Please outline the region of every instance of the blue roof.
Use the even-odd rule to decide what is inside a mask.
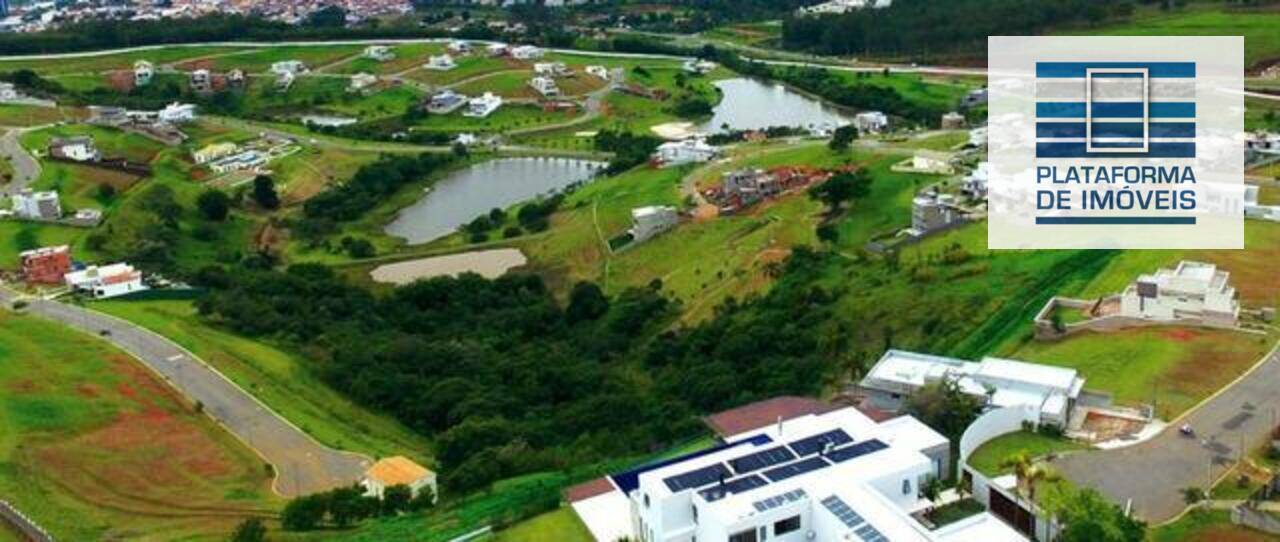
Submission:
[[[644,473],[719,452],[746,444],[758,446],[770,443],[774,440],[767,435],[761,434],[749,438],[730,443],[726,443],[706,449],[640,466],[623,472],[608,475],[614,483],[625,495],[638,488],[640,475]]]

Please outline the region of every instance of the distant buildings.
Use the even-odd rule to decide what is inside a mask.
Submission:
[[[151,62],[144,60],[138,60],[134,65],[134,86],[139,87],[150,85],[154,74],[154,68]]]
[[[1037,424],[1049,424],[1064,428],[1068,427],[1072,411],[1086,381],[1073,369],[989,357],[977,362],[897,350],[888,350],[867,373],[860,383],[860,387],[875,408],[898,412],[912,393],[929,384],[946,379],[954,380],[962,392],[982,399],[988,408],[1026,407],[1036,413],[1036,419],[1026,421]]]
[[[487,117],[499,108],[504,103],[501,97],[490,92],[485,92],[482,96],[476,97],[469,100],[467,108],[463,115],[468,117],[479,118],[483,118]]]
[[[424,108],[430,113],[435,114],[449,114],[465,106],[468,102],[467,97],[450,90],[446,89],[430,97]]]
[[[511,49],[509,45],[502,43],[492,43],[486,46],[486,51],[488,55],[493,57],[509,55]]]
[[[585,67],[585,72],[589,75],[591,75],[601,79],[608,80],[609,78],[609,73],[606,67],[598,65],[593,65]]]
[[[647,240],[674,227],[678,221],[678,214],[675,208],[670,206],[648,206],[632,209],[631,212],[633,224],[628,231],[632,238],[632,242],[637,243]]]
[[[34,220],[56,220],[62,217],[62,210],[58,194],[53,191],[47,191],[35,192],[30,189],[26,189],[11,197],[13,213],[19,218]]]
[[[200,93],[207,93],[213,91],[213,83],[210,71],[206,69],[198,69],[191,72],[189,78],[190,86],[193,92]]]
[[[561,62],[542,62],[534,64],[534,71],[535,75],[547,77],[562,77],[572,75],[573,71],[569,69],[565,63]]]
[[[960,191],[967,196],[975,200],[986,200],[988,193],[988,185],[991,168],[990,162],[986,161],[982,161],[977,164],[976,168],[965,177]]]
[[[126,263],[117,263],[99,267],[92,265],[82,270],[68,273],[64,276],[65,282],[71,288],[97,299],[101,299],[119,296],[149,289],[143,283],[143,274]]]
[[[68,245],[45,247],[24,251],[19,254],[21,270],[23,278],[26,282],[36,284],[61,284],[65,274],[71,271],[71,260]]]
[[[961,129],[965,127],[966,123],[965,115],[953,111],[943,114],[940,120],[940,128],[946,130]]]
[[[174,102],[157,112],[157,119],[161,122],[173,124],[178,124],[193,121],[196,117],[196,106],[193,104],[187,104]]]
[[[86,135],[63,138],[54,138],[50,140],[48,147],[49,156],[53,158],[81,162],[95,161],[101,158],[101,154],[96,147],[92,138]]]
[[[910,236],[918,238],[963,224],[967,221],[967,214],[956,205],[955,197],[949,194],[941,194],[932,191],[919,194],[913,199],[912,218],[912,226],[905,232]]]
[[[371,74],[362,72],[351,76],[347,91],[350,92],[363,93],[378,82],[378,78]]]
[[[875,111],[867,111],[859,113],[855,116],[853,124],[858,129],[859,133],[865,134],[872,133],[879,133],[888,128],[889,124],[888,117],[883,112]]]
[[[1240,310],[1235,289],[1229,285],[1229,272],[1219,270],[1212,264],[1182,260],[1175,269],[1159,269],[1153,274],[1140,276],[1121,293],[1120,315],[1128,317],[1162,321],[1194,320],[1213,325],[1235,326]]]
[[[430,56],[427,63],[423,67],[428,70],[439,71],[448,71],[458,67],[452,56],[448,54],[443,54],[441,55]]]
[[[510,55],[513,59],[522,60],[532,60],[544,56],[544,51],[538,47],[530,45],[522,45],[510,49]]]
[[[201,165],[222,157],[232,154],[239,148],[237,144],[229,142],[223,142],[219,143],[214,143],[192,152],[192,156],[193,160],[197,165]]]
[[[853,11],[869,8],[877,9],[890,7],[892,0],[832,0],[818,4],[797,9],[797,14],[804,15],[841,14]]]
[[[473,53],[473,46],[468,42],[460,40],[453,40],[447,45],[446,49],[451,53],[457,55],[467,55]]]
[[[389,61],[395,58],[395,54],[390,47],[383,45],[371,45],[366,47],[363,53],[364,57],[380,62],[384,62]]]
[[[552,98],[560,95],[560,91],[555,81],[549,77],[538,76],[531,79],[529,83],[531,87],[545,98]]]
[[[296,60],[275,61],[270,68],[270,72],[274,74],[279,75],[287,73],[295,76],[308,72],[308,67],[303,62]]]
[[[699,138],[689,138],[684,140],[668,142],[659,145],[655,151],[654,158],[655,162],[661,167],[680,165],[688,163],[705,162],[716,158],[721,152],[719,148],[706,143],[705,139]]]
[[[412,496],[416,497],[425,489],[430,491],[434,501],[438,498],[437,483],[437,474],[403,456],[394,456],[379,460],[366,471],[361,481],[361,486],[365,488],[366,495],[381,498],[389,487],[403,485],[409,488]]]

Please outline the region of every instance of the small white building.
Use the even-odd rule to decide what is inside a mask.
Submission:
[[[966,121],[966,117],[958,112],[953,111],[943,114],[940,120],[940,127],[945,130],[957,129],[961,129],[965,127]]]
[[[99,160],[101,156],[91,136],[84,135],[62,138],[54,138],[49,142],[48,151],[51,157],[80,162]]]
[[[956,205],[955,197],[949,194],[940,194],[936,192],[926,192],[913,197],[912,220],[912,226],[907,231],[908,235],[918,238],[923,237],[931,233],[947,229],[966,222],[966,214]]]
[[[899,410],[908,396],[928,384],[945,379],[953,379],[963,392],[983,399],[988,408],[1027,407],[1038,414],[1038,418],[1027,422],[1044,423],[1066,428],[1076,401],[1086,381],[1073,369],[989,357],[977,362],[897,350],[888,350],[860,382],[860,388],[876,408],[891,411]]]
[[[64,277],[66,284],[74,290],[85,293],[96,299],[101,299],[119,296],[148,289],[142,280],[143,274],[125,262],[100,266],[92,265],[82,270],[67,273]]]
[[[448,71],[456,68],[457,64],[452,56],[448,54],[438,55],[430,56],[427,63],[423,65],[424,69],[436,71]]]
[[[0,82],[0,102],[6,102],[16,100],[21,96],[14,84],[7,82]]]
[[[874,9],[887,8],[892,4],[892,0],[832,0],[818,4],[797,9],[797,14],[802,15],[840,14],[870,8]]]
[[[378,80],[377,76],[364,72],[355,74],[351,78],[347,90],[349,92],[364,92],[368,89],[376,84]]]
[[[560,91],[555,81],[549,77],[538,76],[531,79],[529,85],[536,91],[546,98],[556,97],[560,95]]]
[[[573,74],[564,62],[540,62],[534,64],[534,73],[539,76],[550,77],[561,77]]]
[[[476,118],[483,118],[487,117],[499,108],[504,103],[501,97],[490,92],[485,92],[482,96],[476,97],[469,100],[467,108],[463,113],[464,116]]]
[[[174,102],[157,112],[157,119],[161,122],[175,124],[193,121],[196,117],[196,106],[193,104],[189,104]]]
[[[682,65],[682,70],[688,73],[703,75],[712,71],[718,67],[718,64],[710,61],[697,59],[691,59],[685,61]]]
[[[598,65],[593,65],[585,67],[585,72],[589,75],[605,80],[610,78],[608,69],[606,67]]]
[[[486,51],[489,56],[504,56],[510,54],[511,49],[510,46],[504,43],[493,43],[486,46]]]
[[[275,87],[277,91],[287,91],[296,80],[296,76],[291,72],[278,73],[275,83]]]
[[[191,88],[194,92],[203,93],[208,92],[212,90],[212,76],[209,70],[205,69],[198,69],[191,72],[189,78],[189,83]]]
[[[538,47],[530,45],[522,45],[510,49],[510,56],[515,59],[520,60],[531,60],[540,58],[544,56],[544,51]]]
[[[20,218],[39,220],[56,220],[61,218],[62,211],[58,194],[54,191],[45,191],[35,192],[30,189],[24,189],[19,193],[12,196],[11,201],[14,215]]]
[[[964,194],[973,199],[978,200],[986,200],[988,193],[988,186],[991,169],[991,164],[987,161],[982,161],[977,164],[977,167],[964,178],[961,190]]]
[[[1163,321],[1194,320],[1209,324],[1232,326],[1236,324],[1240,309],[1235,289],[1229,285],[1229,272],[1218,270],[1214,264],[1182,260],[1175,269],[1159,269],[1154,274],[1142,275],[1122,292],[1120,314],[1127,317]]]
[[[262,152],[255,150],[248,150],[243,152],[224,157],[209,163],[209,167],[214,173],[222,174],[234,171],[253,170],[265,165],[269,160],[269,156]]]
[[[137,87],[145,86],[151,83],[154,73],[154,67],[151,62],[144,60],[138,60],[134,65],[133,74],[134,72],[134,85]]]
[[[986,146],[988,141],[988,126],[982,126],[969,130],[969,136],[968,145],[974,147],[979,147]]]
[[[385,45],[371,45],[366,47],[363,53],[364,57],[380,62],[385,62],[394,59],[396,55],[391,48]]]
[[[1251,218],[1274,221],[1280,221],[1280,205],[1266,205],[1259,203],[1260,186],[1255,185],[1245,185],[1245,200],[1244,213],[1246,217]]]
[[[647,206],[630,210],[634,225],[628,230],[633,242],[638,243],[649,239],[674,227],[678,221],[678,214],[675,208],[670,206]]]
[[[457,55],[467,55],[473,53],[473,46],[469,42],[461,40],[453,40],[447,45],[446,49],[451,53]]]
[[[427,102],[425,107],[428,112],[434,114],[449,114],[463,107],[468,103],[468,99],[465,95],[459,94],[450,89],[446,89],[436,94],[432,95]]]
[[[654,158],[662,167],[699,162],[707,162],[719,156],[720,152],[719,148],[706,143],[705,139],[699,138],[689,138],[684,140],[668,142],[659,145],[655,151]]]
[[[307,72],[308,68],[303,62],[296,60],[275,61],[270,68],[270,72],[278,76],[287,73],[296,76]]]
[[[382,498],[387,488],[398,485],[403,485],[408,487],[415,498],[424,489],[431,491],[434,503],[438,498],[437,475],[432,471],[403,456],[394,456],[381,459],[368,469],[361,480],[361,486],[365,488],[366,496]]]
[[[854,119],[854,124],[858,131],[863,134],[883,132],[889,125],[888,117],[883,112],[877,111],[866,111],[857,114]]]

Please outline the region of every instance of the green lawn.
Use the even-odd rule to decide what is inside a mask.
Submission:
[[[1280,541],[1280,536],[1272,535],[1235,525],[1231,522],[1229,510],[1194,510],[1173,523],[1157,527],[1149,530],[1147,539],[1151,542],[1272,542]]]
[[[1086,379],[1089,388],[1111,393],[1118,402],[1128,404],[1156,404],[1158,417],[1170,420],[1224,386],[1256,363],[1274,342],[1274,337],[1258,336],[1232,331],[1177,327],[1153,328],[1139,328],[1107,333],[1084,332],[1056,342],[1029,341],[1002,353],[1005,357],[1078,369]]]
[[[590,542],[595,540],[571,507],[562,507],[554,511],[546,513],[517,524],[509,529],[499,531],[493,538],[494,542],[542,542],[546,541],[569,542]]]
[[[44,107],[8,104],[0,104],[0,126],[23,127],[47,124],[62,121],[73,117],[75,112],[70,109],[58,107]]]
[[[219,56],[209,61],[209,68],[215,71],[222,72],[237,68],[249,73],[266,73],[274,62],[289,60],[300,60],[311,70],[315,70],[328,64],[362,53],[364,45],[321,45],[319,46],[297,46],[275,47],[247,51],[243,53]]]
[[[103,55],[61,59],[54,61],[46,60],[0,59],[0,71],[12,71],[22,69],[32,69],[42,74],[95,73],[112,70],[131,69],[137,60],[147,60],[157,65],[182,61],[212,55],[221,55],[249,50],[243,47],[229,46],[192,46],[168,45],[163,47],[141,51]]]
[[[65,244],[73,246],[73,257],[77,259],[89,259],[94,254],[82,246],[79,242],[90,230],[65,226],[21,222],[6,220],[0,222],[0,268],[13,269],[18,266],[18,253],[38,247],[61,245]]]
[[[1275,31],[1280,25],[1280,12],[1264,9],[1226,10],[1216,3],[1206,3],[1168,13],[1152,12],[1129,21],[1106,25],[1101,28],[1082,28],[1069,30],[1064,33],[1083,35],[1148,36],[1182,36],[1186,35],[1225,36],[1245,36],[1245,64],[1247,68],[1260,62],[1280,56],[1280,32]]]
[[[529,65],[521,62],[509,59],[489,57],[482,52],[463,57],[455,57],[456,66],[453,70],[441,71],[419,69],[409,73],[406,76],[417,81],[433,85],[451,85],[467,79],[506,70],[527,70]]]
[[[506,103],[486,118],[465,117],[460,110],[447,115],[424,115],[411,129],[432,132],[458,133],[463,132],[490,133],[503,133],[511,130],[529,128],[541,125],[571,121],[581,113],[575,112],[547,112],[535,105],[523,105]]]
[[[922,105],[950,110],[955,108],[961,99],[972,89],[982,85],[980,83],[960,78],[950,79],[926,78],[918,74],[900,73],[892,73],[887,75],[880,73],[838,71],[834,70],[830,72],[850,84],[861,84],[894,89],[906,99]]]
[[[0,396],[0,494],[62,540],[96,540],[130,538],[142,533],[167,539],[222,540],[244,514],[270,513],[282,503],[269,492],[270,479],[258,456],[189,405],[137,361],[103,341],[40,318],[0,311]]]
[[[374,456],[405,455],[424,461],[431,456],[428,441],[392,419],[366,410],[319,381],[306,367],[308,360],[275,347],[267,342],[248,339],[206,325],[199,319],[191,302],[175,300],[140,301],[114,300],[93,303],[92,308],[126,319],[163,335],[195,353],[287,419],[328,446]]]
[[[986,476],[997,476],[1013,472],[1009,469],[1001,468],[1000,464],[1015,454],[1024,453],[1033,458],[1038,458],[1050,453],[1055,453],[1085,449],[1085,445],[1059,437],[1053,437],[1029,431],[1022,431],[1002,436],[987,442],[972,453],[968,459],[968,464]]]
[[[332,73],[354,74],[363,72],[383,75],[396,73],[419,67],[427,61],[429,56],[441,54],[445,51],[446,44],[440,43],[410,43],[392,46],[391,50],[396,54],[395,58],[384,62],[360,56],[350,61],[339,64],[326,71]]]

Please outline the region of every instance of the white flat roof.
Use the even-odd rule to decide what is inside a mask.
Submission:
[[[595,539],[599,541],[613,541],[634,537],[631,525],[630,505],[628,499],[618,489],[610,492],[572,503],[572,508],[582,520]]]
[[[982,360],[975,374],[985,377],[1009,380],[1028,383],[1061,390],[1068,390],[1072,388],[1078,373],[1075,369],[1052,366],[999,358],[988,357]]]

